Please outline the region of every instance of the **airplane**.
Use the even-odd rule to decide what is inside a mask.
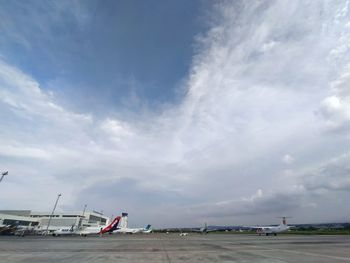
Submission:
[[[15,230],[14,235],[24,237],[26,235],[30,235],[35,233],[35,227],[31,226],[20,226]]]
[[[206,222],[204,226],[205,227],[202,227],[198,229],[194,229],[190,230],[193,232],[197,232],[203,234],[207,234],[209,232],[218,231],[218,229],[208,229],[207,224]]]
[[[149,223],[146,227],[142,228],[123,228],[117,229],[112,233],[116,233],[133,234],[140,233],[147,234],[152,232],[152,229],[150,224]]]
[[[89,234],[98,234],[111,233],[116,230],[121,219],[120,215],[119,217],[118,215],[109,225],[104,228],[100,227],[87,227],[80,231],[79,234],[85,236]]]
[[[55,236],[68,235],[72,235],[79,234],[78,231],[78,229],[74,226],[76,225],[73,225],[69,228],[60,228],[54,231],[53,231],[52,235]]]
[[[121,217],[117,216],[109,225],[103,228],[99,226],[89,226],[82,229],[77,228],[73,225],[69,228],[62,228],[57,230],[53,232],[53,236],[68,235],[77,235],[86,236],[92,234],[97,234],[112,233],[117,227],[120,221]]]
[[[13,235],[24,236],[24,234],[31,233],[33,233],[34,229],[34,227],[32,226],[20,225],[19,221],[17,221],[15,222],[10,224],[4,225],[6,224],[1,224],[0,227],[0,235]]]
[[[264,226],[254,227],[252,228],[257,230],[256,231],[259,236],[263,234],[264,234],[267,236],[271,234],[275,235],[276,237],[277,233],[280,233],[288,230],[293,227],[292,226],[288,226],[286,222],[286,218],[288,217],[282,217],[282,222],[280,225],[276,226]]]
[[[131,234],[140,233],[149,233],[152,231],[151,226],[152,225],[148,225],[144,228],[128,228],[128,213],[122,213],[121,222],[119,227],[112,232],[115,233]]]
[[[141,230],[141,233],[145,233],[145,234],[153,232],[152,231],[152,229],[150,224],[149,223],[146,227]]]

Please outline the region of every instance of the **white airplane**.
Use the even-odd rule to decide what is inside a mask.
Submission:
[[[79,232],[80,235],[85,236],[89,235],[90,234],[100,234],[109,233],[113,233],[114,230],[116,230],[121,219],[120,215],[119,217],[118,215],[109,225],[104,228],[100,227],[95,227],[97,226],[91,227],[87,227],[80,231]]]
[[[0,235],[4,234],[7,235],[16,235],[23,236],[26,234],[33,233],[34,231],[34,226],[25,225],[21,225],[19,220],[10,224],[4,225],[6,224],[0,224]]]
[[[194,232],[198,232],[202,234],[207,234],[209,232],[218,231],[218,229],[214,229],[212,228],[208,229],[207,224],[206,222],[204,226],[205,227],[198,228],[200,229],[196,228],[198,229],[195,228],[190,231]]]
[[[119,227],[112,232],[115,233],[131,234],[140,233],[149,233],[152,231],[151,226],[152,225],[148,225],[144,228],[128,228],[128,213],[122,213],[121,222]]]
[[[60,228],[54,231],[53,231],[52,235],[54,236],[69,235],[73,235],[78,234],[78,231],[74,225],[73,225],[69,228]]]
[[[275,235],[276,237],[277,233],[280,233],[288,230],[293,226],[288,226],[286,222],[286,218],[288,217],[282,217],[282,222],[280,225],[276,226],[266,226],[252,227],[257,230],[256,231],[259,236],[263,234],[264,234],[267,236],[271,234]]]
[[[143,233],[147,234],[152,232],[152,228],[150,224],[149,223],[146,227],[141,230],[141,233]]]
[[[62,228],[57,230],[53,232],[53,236],[68,235],[79,235],[86,236],[92,234],[97,234],[112,233],[117,227],[120,221],[121,217],[117,216],[109,225],[103,228],[104,227],[97,226],[93,226],[85,227],[81,229],[77,228],[73,225],[72,227],[68,228]]]

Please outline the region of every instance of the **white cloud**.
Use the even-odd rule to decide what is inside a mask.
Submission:
[[[3,61],[0,61],[0,77],[1,75],[0,84],[1,89],[0,92],[0,100],[12,107],[11,110],[19,114],[23,114],[23,116],[31,117],[35,118],[36,116],[48,119],[52,122],[68,122],[72,124],[78,122],[89,124],[93,123],[91,115],[78,114],[67,111],[53,101],[50,95],[43,92],[38,83],[33,79],[19,70],[7,64]]]
[[[130,128],[129,128],[127,124],[121,122],[121,121],[115,119],[111,119],[107,118],[101,125],[101,129],[105,131],[106,133],[110,135],[115,139],[119,141],[124,137],[132,136],[132,132]]]
[[[262,53],[263,52],[266,52],[271,50],[278,45],[278,42],[273,41],[269,41],[269,42],[263,44],[261,48]]]
[[[337,156],[323,163],[309,171],[304,174],[302,178],[304,184],[306,189],[313,191],[323,190],[332,191],[345,191],[350,192],[350,167],[349,163],[350,159],[350,153],[346,153],[339,156]]]
[[[36,148],[22,147],[18,147],[10,145],[6,145],[6,143],[2,143],[2,147],[3,146],[0,150],[0,155],[4,156],[21,157],[37,158],[42,159],[50,159],[51,155],[47,152],[44,150]]]
[[[220,18],[200,41],[186,85],[188,92],[182,103],[167,108],[162,113],[142,114],[131,120],[109,116],[97,118],[86,113],[76,113],[59,104],[53,95],[27,74],[0,60],[0,112],[1,156],[0,167],[8,167],[15,182],[11,182],[11,191],[20,191],[38,208],[50,207],[53,200],[41,196],[54,192],[63,192],[62,204],[78,210],[88,199],[90,207],[102,206],[109,213],[116,213],[123,209],[131,210],[143,225],[143,217],[162,227],[164,217],[175,223],[187,215],[189,224],[198,222],[198,218],[211,217],[217,224],[229,223],[233,216],[237,223],[258,221],[260,217],[270,217],[292,212],[301,221],[318,211],[321,220],[334,219],[322,211],[326,208],[343,210],[347,207],[348,187],[347,164],[342,161],[320,172],[308,173],[299,172],[304,170],[318,171],[320,164],[342,154],[349,144],[347,137],[330,135],[323,132],[324,122],[343,128],[348,122],[348,96],[346,63],[341,59],[350,52],[344,47],[347,29],[345,3],[292,1],[282,2],[243,2],[239,3],[218,3],[214,14]],[[33,178],[24,185],[16,186],[23,178],[15,174],[25,174]],[[18,198],[7,201],[7,206],[15,208],[20,206]],[[0,199],[5,200],[10,191],[0,192]],[[335,191],[341,201],[330,198]],[[285,170],[286,164],[293,165],[293,170]],[[322,115],[321,119],[314,113],[318,110]]]
[[[293,163],[294,161],[294,159],[291,155],[287,154],[283,156],[282,161],[286,164],[288,165]]]
[[[190,208],[193,213],[212,218],[223,218],[227,217],[236,218],[243,216],[247,217],[251,216],[268,214],[277,216],[280,215],[285,215],[286,211],[288,213],[294,212],[300,205],[301,201],[303,198],[303,189],[293,188],[291,190],[284,192],[273,192],[265,193],[259,188],[256,193],[249,197],[244,197],[239,200],[229,200],[222,202],[201,204]],[[249,219],[248,222],[254,222],[254,220]]]

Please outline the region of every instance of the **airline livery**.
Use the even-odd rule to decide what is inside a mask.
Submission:
[[[152,231],[151,226],[152,225],[148,225],[144,228],[128,228],[128,213],[122,213],[122,216],[120,225],[117,229],[112,232],[115,233],[131,234],[140,233],[149,233]]]
[[[109,225],[103,228],[101,227],[95,226],[91,226],[80,229],[75,228],[74,225],[72,227],[68,228],[62,228],[55,231],[54,231],[53,235],[55,236],[66,235],[79,235],[86,236],[92,234],[98,234],[111,233],[115,230],[116,230],[120,221],[121,217],[117,216]]]
[[[282,223],[278,226],[266,226],[254,227],[254,229],[256,229],[257,234],[261,235],[264,234],[267,236],[271,234],[272,234],[276,236],[278,232],[279,233],[289,230],[292,227],[287,225],[286,220],[287,217],[282,217]]]

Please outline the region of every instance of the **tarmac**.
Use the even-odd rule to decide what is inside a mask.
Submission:
[[[55,237],[27,236],[23,237],[9,236],[0,236],[0,262],[12,263],[23,262],[29,263],[50,262],[141,262],[225,262],[262,262],[267,263],[276,262],[280,263],[287,262],[328,262],[350,262],[350,236],[319,236],[315,235],[309,236],[290,235],[268,236],[262,236],[242,234],[210,234],[204,235],[192,233],[181,237],[177,234],[165,234],[151,233],[153,234],[117,235],[106,235],[102,237],[94,236],[83,237],[77,236]]]

